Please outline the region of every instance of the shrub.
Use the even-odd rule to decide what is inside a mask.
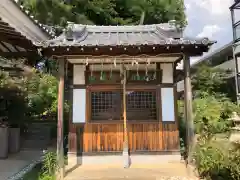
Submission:
[[[42,171],[43,176],[44,175],[48,175],[52,176],[55,175],[56,170],[58,169],[57,162],[57,158],[56,153],[52,152],[47,152],[44,156]]]
[[[25,77],[23,86],[24,86],[26,93],[27,91],[28,112],[29,117],[35,117],[45,119],[50,117],[52,120],[56,120],[57,114],[58,91],[58,79],[50,74],[45,73],[41,72],[37,72],[37,70],[33,69],[32,73]],[[69,107],[66,101],[64,105],[64,111],[68,113]]]
[[[222,174],[227,174],[223,171],[225,171],[225,167],[224,169],[225,163],[224,164],[225,158],[223,150],[215,145],[214,145],[210,143],[206,143],[208,144],[197,145],[196,150],[194,154],[194,157],[197,169],[200,176],[209,179],[221,179],[218,177],[222,177]]]
[[[227,166],[230,172],[230,177],[235,180],[240,180],[240,150],[239,148],[237,149],[233,149],[229,151],[228,156],[228,160],[229,158],[228,164]]]
[[[42,168],[39,176],[39,180],[55,180],[56,178],[56,174],[59,169],[59,167],[57,163],[57,154],[54,152],[48,151],[50,152],[47,152],[44,156],[43,162],[42,164]],[[64,157],[64,163],[67,164],[67,159],[68,158]]]
[[[204,95],[193,100],[193,113],[194,121],[195,133],[200,134],[205,126],[203,119],[206,119],[208,124],[209,129],[211,132],[213,134],[226,132],[230,130],[231,124],[228,120],[230,117],[233,111],[239,112],[239,108],[236,104],[232,103],[229,99],[224,96],[220,95],[216,96]],[[180,124],[180,137],[184,139],[185,139],[185,131],[184,108],[184,104],[181,100],[180,102],[179,100],[178,105]]]
[[[225,144],[221,142],[211,140],[211,141],[204,142],[200,141],[196,148],[194,155],[196,166],[200,176],[206,179],[213,180],[240,180],[240,169],[239,165],[240,163],[240,149],[236,149],[234,148],[229,149],[229,144]]]

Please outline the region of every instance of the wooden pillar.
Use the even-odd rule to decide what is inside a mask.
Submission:
[[[65,60],[63,59],[59,59],[58,62],[59,62],[58,71],[59,76],[58,95],[58,117],[57,136],[57,161],[59,169],[59,171],[57,175],[59,180],[63,180],[64,178],[64,158],[63,139],[63,126],[64,108],[64,78]]]
[[[192,89],[191,85],[190,68],[190,59],[189,57],[185,55],[184,60],[184,96],[185,104],[184,102],[185,114],[186,127],[187,147],[187,163],[190,163],[192,159],[192,154],[194,146],[194,124],[193,120],[192,103]]]
[[[68,166],[71,167],[76,165],[77,163],[77,139],[78,141],[77,135],[77,131],[76,127],[73,122],[73,83],[73,73],[74,67],[73,69],[73,64],[69,64],[68,80],[69,90],[69,100],[70,104],[69,119],[69,126],[68,131],[69,129],[68,136]]]
[[[124,128],[124,138],[123,151],[124,167],[124,168],[128,168],[130,165],[129,149],[128,144],[128,134],[127,125],[126,108],[126,70],[123,64],[122,66],[123,78],[122,82],[123,88],[123,112]]]

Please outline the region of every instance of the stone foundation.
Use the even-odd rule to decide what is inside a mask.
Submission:
[[[106,155],[107,154],[101,155],[87,155],[77,156],[76,154],[70,153],[68,155],[68,166],[77,166],[75,165],[82,166],[89,166],[110,167],[116,167],[123,168],[124,166],[124,160],[122,156],[122,154]],[[143,166],[159,165],[164,163],[179,162],[181,161],[181,156],[179,152],[175,152],[177,153],[173,153],[157,154],[132,154],[130,157],[130,167]]]

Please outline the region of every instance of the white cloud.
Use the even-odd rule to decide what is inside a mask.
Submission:
[[[212,40],[216,40],[217,42],[210,50],[209,52],[222,46],[228,43],[232,40],[232,34],[231,15],[229,7],[233,4],[234,0],[185,0],[186,13],[188,21],[188,25],[183,33],[187,37],[207,37]],[[197,61],[198,58],[191,60],[193,62]],[[204,53],[207,54],[209,53]]]
[[[222,16],[224,16],[230,13],[229,8],[232,5],[233,1],[234,0],[194,0],[195,4],[200,7],[203,8],[213,15]]]
[[[202,32],[197,35],[198,38],[206,37],[211,38],[213,38],[214,35],[220,31],[221,31],[222,27],[221,29],[218,25],[214,24],[216,25],[205,25],[203,28]]]

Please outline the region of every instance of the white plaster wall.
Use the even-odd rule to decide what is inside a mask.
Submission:
[[[163,63],[161,64],[162,74],[162,83],[173,83],[173,64],[171,63]]]
[[[73,123],[85,123],[86,121],[86,89],[73,89]]]
[[[86,119],[86,89],[73,89],[73,123],[85,123]],[[83,65],[75,65],[74,63],[73,72],[73,84],[76,85],[85,85],[85,66]]]
[[[167,122],[171,121],[171,122],[175,121],[175,115],[174,98],[174,89],[171,87],[167,88],[161,88],[161,96],[162,104],[161,102],[162,106],[162,120],[163,122]]]
[[[83,65],[74,65],[73,72],[73,84],[76,85],[84,85],[85,83],[85,66]]]

